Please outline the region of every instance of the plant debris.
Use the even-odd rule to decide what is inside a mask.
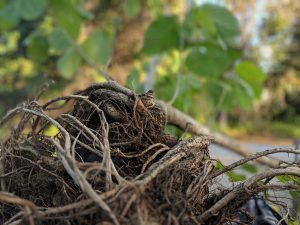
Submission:
[[[20,121],[12,130],[10,136],[1,142],[0,175],[0,224],[120,224],[226,224],[237,219],[242,214],[248,215],[240,208],[246,201],[264,188],[254,182],[247,182],[247,192],[242,184],[235,186],[232,190],[212,191],[211,188],[215,179],[214,160],[210,159],[208,147],[213,140],[210,136],[196,136],[186,140],[180,140],[163,132],[168,121],[165,110],[155,99],[152,91],[139,95],[111,81],[94,85],[73,95],[53,99],[42,105],[35,100],[23,104],[8,113],[0,123],[2,125],[13,118],[20,116]],[[58,131],[50,136],[47,131],[51,128]],[[73,106],[66,112],[61,112],[70,105]],[[58,115],[50,116],[54,111]]]

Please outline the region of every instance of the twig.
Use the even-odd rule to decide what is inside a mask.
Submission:
[[[152,155],[151,155],[143,165],[141,171],[142,174],[146,169],[149,163],[153,160],[161,153],[170,149],[169,147],[164,147],[158,150]]]
[[[31,213],[32,212],[35,212],[37,209],[36,205],[30,201],[22,198],[18,197],[11,193],[0,191],[0,202],[4,202],[10,204],[12,204],[21,205],[21,206],[30,208]]]
[[[290,190],[294,190],[298,191],[300,190],[300,186],[298,185],[289,184],[285,184],[279,185],[271,184],[269,185],[261,185],[258,187],[262,190],[285,190],[283,191]]]
[[[290,212],[288,211],[290,211],[289,207],[285,207],[287,208],[287,211],[284,217],[281,218],[276,225],[281,225],[284,220],[285,222],[285,219],[287,219]]]
[[[18,107],[17,107],[13,109],[8,111],[4,117],[0,120],[0,127],[3,126],[4,123],[6,122],[17,113],[21,111],[22,107],[20,106]]]
[[[47,120],[57,126],[60,131],[64,134],[65,140],[65,144],[64,148],[60,145],[59,141],[52,139],[50,139],[52,143],[56,146],[59,155],[66,170],[73,179],[75,183],[77,183],[80,187],[84,193],[85,193],[90,197],[102,208],[106,211],[116,225],[120,224],[119,223],[116,217],[112,212],[108,205],[100,198],[87,181],[81,172],[77,167],[74,160],[73,161],[70,154],[71,150],[71,140],[69,135],[67,131],[55,120],[46,115],[41,112],[38,112],[30,109],[24,108],[21,110],[41,117]]]
[[[283,152],[287,153],[300,154],[300,152],[299,150],[295,150],[291,148],[275,148],[277,149],[265,150],[266,151],[256,153],[238,161],[233,163],[229,165],[224,167],[222,170],[218,171],[217,171],[210,176],[211,179],[216,177],[233,169],[245,163],[261,157],[271,154]]]
[[[111,171],[115,174],[115,177],[120,184],[123,180],[124,180],[122,176],[120,175],[112,162],[111,157],[110,148],[108,138],[109,127],[105,116],[103,111],[94,103],[87,99],[84,99],[84,101],[88,103],[95,108],[99,116],[100,122],[101,120],[101,125],[102,131],[104,135],[103,140],[103,148],[104,152],[103,157],[103,163],[105,167],[106,165],[108,171]],[[108,175],[110,181],[111,183],[111,172]],[[111,189],[111,187],[108,188]]]
[[[128,158],[134,158],[143,156],[145,154],[156,147],[160,146],[164,147],[168,147],[167,146],[161,143],[157,143],[155,144],[154,144],[150,146],[146,149],[139,153],[133,154],[126,154],[120,151],[117,151],[113,154],[116,155],[120,155],[121,157]]]
[[[203,223],[212,217],[212,216],[217,215],[221,212],[221,209],[228,205],[232,201],[242,192],[246,192],[250,195],[257,192],[258,190],[254,188],[258,185],[257,182],[269,177],[280,175],[292,175],[300,177],[300,168],[296,167],[290,167],[292,168],[278,169],[270,169],[261,173],[255,175],[246,180],[245,182],[235,187],[232,191],[227,194],[213,205],[213,206],[204,212],[199,216],[198,215],[198,220],[202,223]]]
[[[204,136],[196,137],[198,136],[188,139],[190,140],[180,142],[179,144],[170,149],[164,157],[157,162],[151,165],[151,166],[145,173],[138,177],[138,179],[135,183],[139,184],[139,188],[141,192],[145,190],[148,184],[160,173],[166,168],[172,165],[177,162],[184,157],[188,155],[191,151],[191,149],[196,149],[201,151],[201,149],[206,149],[211,142],[212,138],[208,136]],[[203,158],[204,156],[204,151],[203,153]]]
[[[270,169],[261,173],[255,175],[251,177],[244,182],[244,187],[247,189],[251,188],[251,185],[253,185],[258,181],[269,177],[281,175],[292,175],[300,177],[300,168],[298,167],[288,167],[290,168],[278,169]]]
[[[11,193],[5,192],[0,191],[0,202],[3,202],[8,204],[19,205],[23,207],[25,212],[25,216],[24,220],[27,216],[28,222],[30,225],[34,225],[33,215],[37,210],[37,206],[36,208],[35,204],[28,200],[18,197]]]
[[[78,100],[88,99],[88,96],[74,95],[68,95],[70,96],[65,96],[59,97],[52,99],[41,106],[42,109],[45,110],[52,110],[47,108],[47,107],[52,104],[59,101],[64,100],[70,101],[68,100],[73,99],[80,99]]]
[[[93,84],[87,88],[83,90],[79,91],[74,94],[77,94],[86,93],[92,90],[101,89],[105,89],[112,90],[116,92],[124,94],[129,97],[133,99],[135,98],[135,94],[129,89],[120,85],[115,81],[107,81],[109,82]]]
[[[81,171],[76,166],[72,160],[65,154],[65,150],[61,147],[60,143],[52,139],[52,143],[57,147],[58,151],[61,155],[62,161],[67,171],[71,169],[76,175],[77,176],[72,176],[73,180],[75,178],[76,183],[78,183],[83,192],[87,194],[92,200],[98,204],[101,208],[105,210],[116,225],[120,225],[116,217],[113,213],[111,209],[109,207],[101,198],[95,191],[90,184],[85,178]],[[68,164],[70,163],[71,165]]]

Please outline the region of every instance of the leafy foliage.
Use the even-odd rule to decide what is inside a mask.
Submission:
[[[265,81],[265,76],[261,70],[253,63],[251,62],[243,61],[236,65],[235,70],[235,71],[243,81],[247,83],[250,87],[254,93],[255,97],[257,98],[260,96],[262,89],[264,79]]]
[[[179,26],[177,17],[173,16],[164,16],[158,18],[154,21],[152,23],[149,27],[145,34],[145,37],[143,51],[144,53],[149,54],[161,53],[170,49],[173,49],[178,48],[179,44]]]
[[[100,30],[96,30],[91,33],[91,34],[82,45],[82,48],[89,58],[94,62],[99,63],[105,66],[109,59],[112,54],[112,50],[113,43],[112,39],[108,33],[103,32]]]
[[[46,0],[16,0],[12,1],[12,6],[16,12],[19,16],[20,19],[29,20],[37,19],[45,10],[48,3],[48,1]]]
[[[80,56],[76,48],[72,46],[61,56],[57,62],[57,66],[60,73],[66,78],[70,77],[71,76],[78,70],[81,60]]]
[[[240,36],[240,27],[236,18],[230,11],[223,7],[222,7],[215,5],[210,4],[206,4],[202,6],[204,10],[206,10],[209,14],[213,21],[217,31],[217,35],[219,35],[223,41],[230,45],[234,42],[234,38],[236,38],[239,34]]]
[[[238,173],[232,170],[227,172],[226,171],[226,175],[227,175],[229,180],[232,182],[239,182],[244,181],[246,180],[246,176],[244,174]],[[219,161],[217,161],[215,168],[217,170],[222,170],[225,166]],[[242,166],[244,166],[243,164]]]
[[[232,111],[235,107],[250,109],[254,99],[259,97],[261,93],[262,83],[265,77],[258,67],[253,62],[241,61],[242,51],[236,44],[240,33],[240,29],[237,19],[230,11],[223,7],[211,4],[206,4],[192,7],[187,11],[183,20],[179,20],[176,14],[163,15],[162,3],[154,0],[148,0],[147,5],[149,12],[154,18],[144,35],[144,44],[138,56],[142,56],[140,63],[144,63],[141,70],[137,70],[135,85],[142,87],[141,77],[148,66],[144,59],[156,55],[160,58],[156,73],[157,75],[155,87],[158,97],[170,101],[179,81],[180,87],[174,103],[181,109],[196,113],[203,104],[194,104],[199,100],[199,96],[206,96],[207,109],[217,106],[217,110]],[[7,31],[9,36],[15,31],[19,34],[14,49],[8,54],[18,54],[21,58],[28,59],[33,66],[31,72],[31,77],[41,81],[40,75],[47,71],[47,78],[54,79],[58,81],[72,81],[83,64],[98,68],[106,67],[113,54],[114,38],[118,25],[116,17],[110,21],[94,27],[91,31],[83,35],[82,30],[86,24],[95,19],[98,15],[91,11],[86,10],[82,0],[14,0],[6,1],[0,7],[0,30]],[[142,8],[141,2],[134,0],[126,0],[121,7],[127,17],[137,17]],[[101,3],[98,8],[107,11],[111,3]],[[16,79],[24,79],[24,75],[18,76],[18,70],[14,71]],[[12,80],[3,85],[14,86]],[[178,82],[176,78],[179,73],[183,75]],[[12,74],[11,70],[7,70],[2,74]],[[2,61],[10,62],[9,58]],[[4,57],[9,53],[5,52]],[[108,16],[105,21],[109,21]]]
[[[195,47],[191,48],[191,50],[188,55],[186,61],[186,65],[188,70],[200,76],[220,76],[228,66],[230,62],[226,52],[221,48],[219,46],[207,45],[202,45],[204,46]]]
[[[86,64],[101,68],[106,65],[112,55],[113,43],[113,29],[110,33],[96,27],[89,35],[83,37],[82,30],[85,24],[91,21],[95,16],[89,11],[85,10],[84,2],[80,0],[3,0],[0,5],[0,32],[6,35],[1,34],[0,51],[0,81],[3,88],[0,90],[1,104],[6,109],[20,101],[32,90],[46,81],[52,79],[57,81],[56,89],[61,88],[61,84],[72,81],[82,65]],[[14,98],[3,96],[12,96],[12,91],[17,92],[23,93],[19,95],[13,94]],[[25,62],[22,66],[19,62]],[[16,60],[18,57],[20,61]]]
[[[67,35],[62,28],[58,27],[56,28],[54,28],[51,33],[50,33],[48,37],[49,39],[49,43],[53,51],[57,52],[58,53],[64,52],[71,44],[71,42],[68,38]]]
[[[241,168],[250,173],[256,173],[257,172],[257,168],[253,165],[248,163],[244,163],[246,164],[241,165]]]
[[[127,16],[131,17],[135,16],[139,13],[141,5],[140,6],[140,1],[138,0],[126,0],[124,6],[124,10]]]
[[[175,71],[165,73],[157,78],[158,84],[167,79],[169,84],[168,91],[166,89],[166,85],[155,85],[159,97],[164,98],[169,95],[163,92],[170,92],[173,93],[176,88],[176,80],[175,76],[180,73],[184,77],[189,77],[191,73],[197,77],[193,82],[199,83],[198,93],[204,93],[209,106],[214,110],[227,111],[231,111],[237,108],[248,110],[252,108],[253,99],[259,98],[262,90],[262,86],[265,76],[255,63],[241,60],[242,55],[242,51],[237,44],[237,39],[240,34],[240,28],[236,17],[226,8],[211,4],[203,4],[205,5],[192,7],[186,14],[182,23],[178,22],[177,18],[173,16],[162,16],[153,21],[148,28],[145,34],[143,52],[147,55],[161,55],[161,64],[167,58],[172,59],[172,55],[174,51],[180,54],[179,62],[173,61],[173,64],[179,63],[182,66]],[[179,105],[181,109],[184,109],[188,103],[188,98],[181,102],[180,97],[175,101],[175,105]],[[199,108],[195,109],[195,104],[189,104],[190,111],[199,111]],[[187,79],[180,79],[180,90],[188,80]],[[190,91],[190,96],[196,93],[190,88]]]

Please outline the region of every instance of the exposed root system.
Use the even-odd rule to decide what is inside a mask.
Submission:
[[[222,173],[214,171],[214,161],[209,158],[208,147],[212,140],[210,136],[196,136],[189,139],[180,141],[164,132],[167,121],[167,115],[162,105],[156,102],[151,91],[144,94],[138,95],[114,82],[109,82],[92,86],[73,95],[54,99],[42,105],[35,101],[25,103],[11,111],[7,115],[0,123],[1,126],[12,118],[19,118],[19,124],[12,129],[10,136],[1,142],[0,151],[1,156],[0,167],[0,224],[114,224],[225,224],[238,218],[243,212],[240,208],[249,198],[265,188],[257,183],[255,179],[246,181],[230,190],[211,191],[212,185]],[[61,113],[71,102],[72,108],[65,113]],[[50,117],[55,111],[57,117]],[[294,175],[300,172],[290,171]],[[284,173],[278,169],[277,174]],[[259,179],[266,179],[269,177],[259,177]],[[48,133],[52,128],[52,134]]]

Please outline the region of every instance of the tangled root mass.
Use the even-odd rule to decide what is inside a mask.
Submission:
[[[226,224],[238,216],[239,209],[244,202],[256,192],[244,194],[229,207],[222,209],[218,215],[214,215],[205,221],[201,220],[201,215],[226,194],[225,192],[215,193],[209,192],[212,181],[209,177],[213,173],[214,163],[209,157],[208,146],[213,139],[206,136],[196,137],[183,141],[164,133],[167,122],[166,112],[155,100],[152,91],[138,95],[114,82],[110,82],[92,86],[71,96],[56,98],[42,105],[34,101],[22,105],[9,113],[5,120],[21,115],[19,123],[11,132],[10,136],[2,143],[1,150],[0,179],[1,183],[0,206],[0,224],[158,224]],[[60,131],[53,136],[47,134],[47,130],[54,126]],[[71,105],[70,109],[64,113],[62,112]],[[49,116],[56,112],[56,117]]]

